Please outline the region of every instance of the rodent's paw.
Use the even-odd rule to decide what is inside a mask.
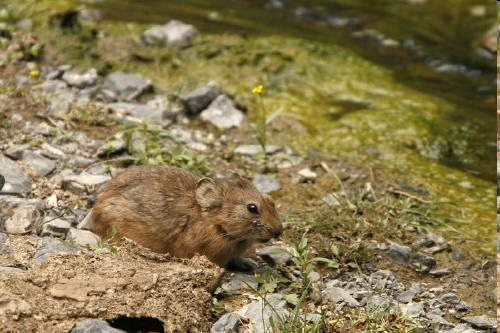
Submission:
[[[246,272],[251,272],[255,271],[258,267],[258,264],[254,261],[250,259],[246,258],[235,258],[230,260],[226,266],[226,270],[227,269],[231,271]]]

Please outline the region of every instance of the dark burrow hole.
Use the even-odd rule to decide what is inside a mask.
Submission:
[[[120,329],[129,333],[164,333],[164,328],[163,324],[159,319],[151,317],[131,317],[121,316],[116,318],[108,320],[107,321],[111,326],[115,328]]]

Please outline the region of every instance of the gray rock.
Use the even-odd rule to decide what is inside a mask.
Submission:
[[[125,331],[112,327],[109,323],[103,320],[91,319],[87,319],[77,323],[72,329],[69,333],[126,333]]]
[[[249,304],[242,308],[239,312],[240,315],[249,319],[251,324],[252,333],[264,333],[269,332],[271,317],[274,320],[280,320],[277,318],[286,318],[289,314],[289,313],[286,307],[286,302],[282,294],[270,294],[265,297],[265,301],[260,299]]]
[[[76,101],[76,92],[66,89],[57,92],[50,96],[48,108],[49,113],[58,117],[64,117],[72,108]]]
[[[270,175],[258,174],[254,176],[253,183],[254,185],[260,193],[269,193],[280,190],[281,188],[280,184],[274,175],[272,176]]]
[[[8,254],[12,253],[12,248],[11,250],[9,238],[7,234],[3,233],[0,232],[0,254]]]
[[[390,310],[395,307],[395,306],[394,302],[387,297],[379,295],[372,295],[367,298],[366,307],[369,310],[381,310],[385,311]]]
[[[323,301],[327,301],[334,304],[342,302],[345,302],[348,306],[353,307],[358,307],[360,306],[359,302],[354,299],[348,291],[342,288],[338,287],[329,287],[322,291],[322,297]]]
[[[285,265],[289,263],[292,259],[292,257],[289,252],[284,251],[287,249],[277,246],[270,246],[262,248],[256,250],[256,254],[266,261],[266,262],[270,263],[274,265]]]
[[[42,155],[51,159],[55,159],[60,158],[65,156],[65,153],[60,149],[52,145],[47,143],[43,143],[41,146],[42,151],[41,152]]]
[[[66,239],[71,241],[81,246],[85,247],[94,248],[98,247],[100,241],[100,237],[88,230],[78,229],[74,228],[70,228],[67,234]]]
[[[166,24],[162,26],[155,26],[147,30],[143,34],[143,38],[146,43],[150,45],[167,45],[181,48],[189,46],[196,35],[197,31],[195,27],[176,20],[172,20]]]
[[[95,85],[98,79],[98,75],[96,69],[93,68],[82,74],[74,72],[66,71],[62,76],[62,80],[66,82],[68,85],[76,87],[81,89],[84,88]]]
[[[487,315],[480,315],[478,316],[467,316],[462,318],[461,320],[469,324],[474,328],[491,330],[491,331],[495,332],[497,331],[496,322],[496,318],[490,317],[485,316]]]
[[[241,319],[239,315],[235,313],[226,313],[217,320],[212,327],[210,332],[213,333],[231,333],[238,332],[239,328],[241,324]]]
[[[84,168],[96,162],[96,160],[84,156],[76,155],[70,155],[68,156],[67,157],[67,161],[68,161],[70,165],[80,168]]]
[[[100,157],[106,157],[115,154],[117,154],[125,152],[127,148],[127,144],[126,141],[120,138],[116,138],[107,142],[103,145],[97,150],[97,156]]]
[[[187,93],[181,95],[180,97],[184,104],[186,108],[187,113],[191,115],[197,115],[208,107],[221,93],[220,89],[213,81],[204,86]]]
[[[103,89],[111,91],[116,97],[119,100],[131,101],[137,98],[144,93],[152,89],[152,84],[150,80],[146,80],[141,76],[137,74],[130,74],[122,72],[113,72],[107,76],[103,84]]]
[[[425,314],[424,303],[407,303],[409,304],[404,304],[399,307],[401,307],[401,311],[410,318],[417,318],[422,316]]]
[[[45,176],[49,174],[56,168],[56,164],[54,161],[47,158],[36,152],[29,151],[25,151],[23,155],[23,161],[26,162],[33,172],[34,175],[41,177]]]
[[[6,266],[0,266],[0,273],[12,274],[21,273],[25,273],[25,270],[16,267]]]
[[[31,191],[32,180],[17,163],[4,156],[3,154],[0,154],[0,172],[5,179],[5,183],[2,188],[0,193],[5,193],[25,195]]]
[[[55,238],[49,237],[43,237],[41,246],[38,249],[34,256],[35,263],[40,264],[44,262],[53,254],[79,254],[82,250],[77,246],[69,243]]]
[[[64,238],[68,232],[71,227],[71,223],[67,221],[62,219],[57,218],[53,220],[43,224],[41,234],[41,236],[45,236],[60,237]]]
[[[430,320],[430,321],[439,325],[440,326],[444,326],[449,328],[454,327],[454,324],[451,323],[445,319],[439,314],[431,312],[425,314],[425,317]]]
[[[378,289],[383,290],[388,289],[388,288],[392,283],[395,279],[394,274],[389,270],[378,270],[370,275],[369,280],[370,285],[375,288]]]
[[[410,247],[397,244],[398,243],[391,242],[391,243],[386,251],[386,256],[391,260],[397,263],[411,266],[417,270],[417,271],[428,272],[434,267],[435,263],[435,259],[431,256],[418,252],[412,252]]]
[[[225,95],[219,95],[209,106],[209,107],[200,114],[201,119],[205,121],[210,123],[220,129],[227,129],[235,127],[237,128],[240,127],[245,117],[242,111],[237,109],[234,103],[230,98]]]
[[[402,292],[397,296],[397,300],[400,302],[405,303],[409,303],[413,301],[413,300],[420,292],[419,288],[413,287],[411,287],[407,290]]]
[[[258,281],[253,274],[236,273],[232,273],[229,281],[222,284],[221,288],[223,292],[230,294],[235,294],[239,293],[243,290],[253,290],[257,289],[258,285]]]
[[[263,153],[262,147],[259,145],[239,145],[234,151],[235,154],[239,154],[244,155],[253,156],[258,154]],[[274,145],[266,145],[266,153],[270,155],[276,153],[284,149],[280,146]]]
[[[118,113],[119,120],[125,123],[133,123],[145,121],[161,122],[167,119],[167,110],[160,109],[143,104],[121,102],[117,103],[111,103],[106,106]]]
[[[40,211],[36,205],[24,205],[15,209],[13,215],[4,222],[6,232],[10,234],[25,234],[30,232],[34,229],[40,218]]]
[[[18,145],[14,145],[8,148],[4,153],[7,156],[15,160],[21,160],[23,157],[24,152],[30,149],[31,149],[31,145],[27,144],[20,144]]]
[[[453,328],[449,330],[443,331],[440,332],[443,333],[480,333],[480,331],[474,329],[469,326],[470,325],[464,324],[458,324]]]

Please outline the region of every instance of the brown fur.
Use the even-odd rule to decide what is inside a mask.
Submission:
[[[282,227],[272,199],[258,192],[250,182],[234,175],[221,179],[197,178],[188,171],[179,168],[158,166],[142,166],[130,168],[105,185],[98,194],[96,204],[92,213],[91,229],[105,239],[115,236],[129,238],[157,252],[167,252],[178,257],[191,257],[196,253],[205,255],[215,263],[224,266],[231,260],[237,258],[251,245],[257,241],[266,241],[281,234]],[[251,203],[256,204],[260,214],[254,214],[248,211],[247,206]]]

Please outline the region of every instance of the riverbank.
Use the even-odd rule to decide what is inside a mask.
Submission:
[[[96,187],[130,164],[171,164],[190,169],[199,174],[213,175],[228,169],[235,169],[277,200],[285,226],[284,240],[271,245],[283,249],[277,253],[265,245],[252,256],[258,266],[257,274],[225,274],[225,282],[213,291],[219,275],[209,263],[197,262],[195,266],[205,273],[200,295],[213,297],[211,312],[193,305],[189,307],[196,314],[180,323],[179,330],[203,330],[224,315],[226,325],[238,325],[258,331],[260,323],[279,313],[282,319],[274,318],[283,332],[306,325],[322,327],[334,333],[373,330],[420,332],[429,331],[457,332],[462,327],[492,330],[495,299],[495,274],[492,256],[457,238],[443,238],[430,227],[442,224],[448,213],[422,183],[409,183],[382,167],[338,158],[310,140],[299,146],[293,138],[307,138],[310,132],[319,130],[292,112],[280,113],[268,126],[269,152],[265,155],[256,143],[251,125],[255,121],[256,99],[250,92],[254,84],[265,83],[265,104],[273,110],[290,98],[287,109],[305,99],[315,99],[305,87],[298,83],[295,95],[279,90],[285,78],[278,75],[288,62],[286,53],[267,53],[276,39],[245,40],[237,36],[227,36],[214,47],[216,40],[200,31],[191,48],[149,47],[143,44],[142,31],[123,33],[125,25],[99,29],[98,45],[85,39],[92,30],[60,31],[57,21],[51,29],[33,34],[13,25],[8,27],[12,36],[3,52],[1,129],[2,167],[6,181],[0,196],[4,228],[9,236],[2,236],[3,262],[2,288],[12,309],[2,314],[4,320],[17,320],[16,326],[42,319],[62,320],[71,326],[67,318],[112,320],[117,315],[155,317],[164,323],[166,332],[174,329],[167,313],[148,314],[147,308],[131,311],[53,313],[51,309],[61,297],[69,304],[82,302],[66,295],[49,297],[46,307],[38,308],[19,290],[13,290],[8,282],[17,279],[36,286],[37,276],[49,277],[44,288],[54,288],[74,276],[66,276],[60,271],[100,256],[114,258],[113,253],[122,251],[78,227],[90,211]],[[72,249],[60,244],[45,252],[71,252],[69,261],[60,265],[61,256],[51,255],[46,264],[37,269],[36,254],[57,238],[66,238]],[[99,286],[90,286],[82,299],[100,307]],[[307,44],[290,40],[289,45],[296,57],[308,57]],[[348,55],[349,62],[374,74],[380,71]],[[263,298],[273,305],[274,310],[261,311]],[[227,75],[228,69],[249,80],[243,81]],[[141,263],[130,263],[130,269],[145,271]],[[158,279],[165,278],[165,272],[156,272]],[[314,53],[331,52],[320,47]],[[247,55],[245,45],[256,53]],[[268,51],[258,57],[259,47]],[[23,243],[33,244],[30,249],[22,248]],[[125,292],[120,300],[132,297]],[[390,88],[398,87],[389,81]]]

